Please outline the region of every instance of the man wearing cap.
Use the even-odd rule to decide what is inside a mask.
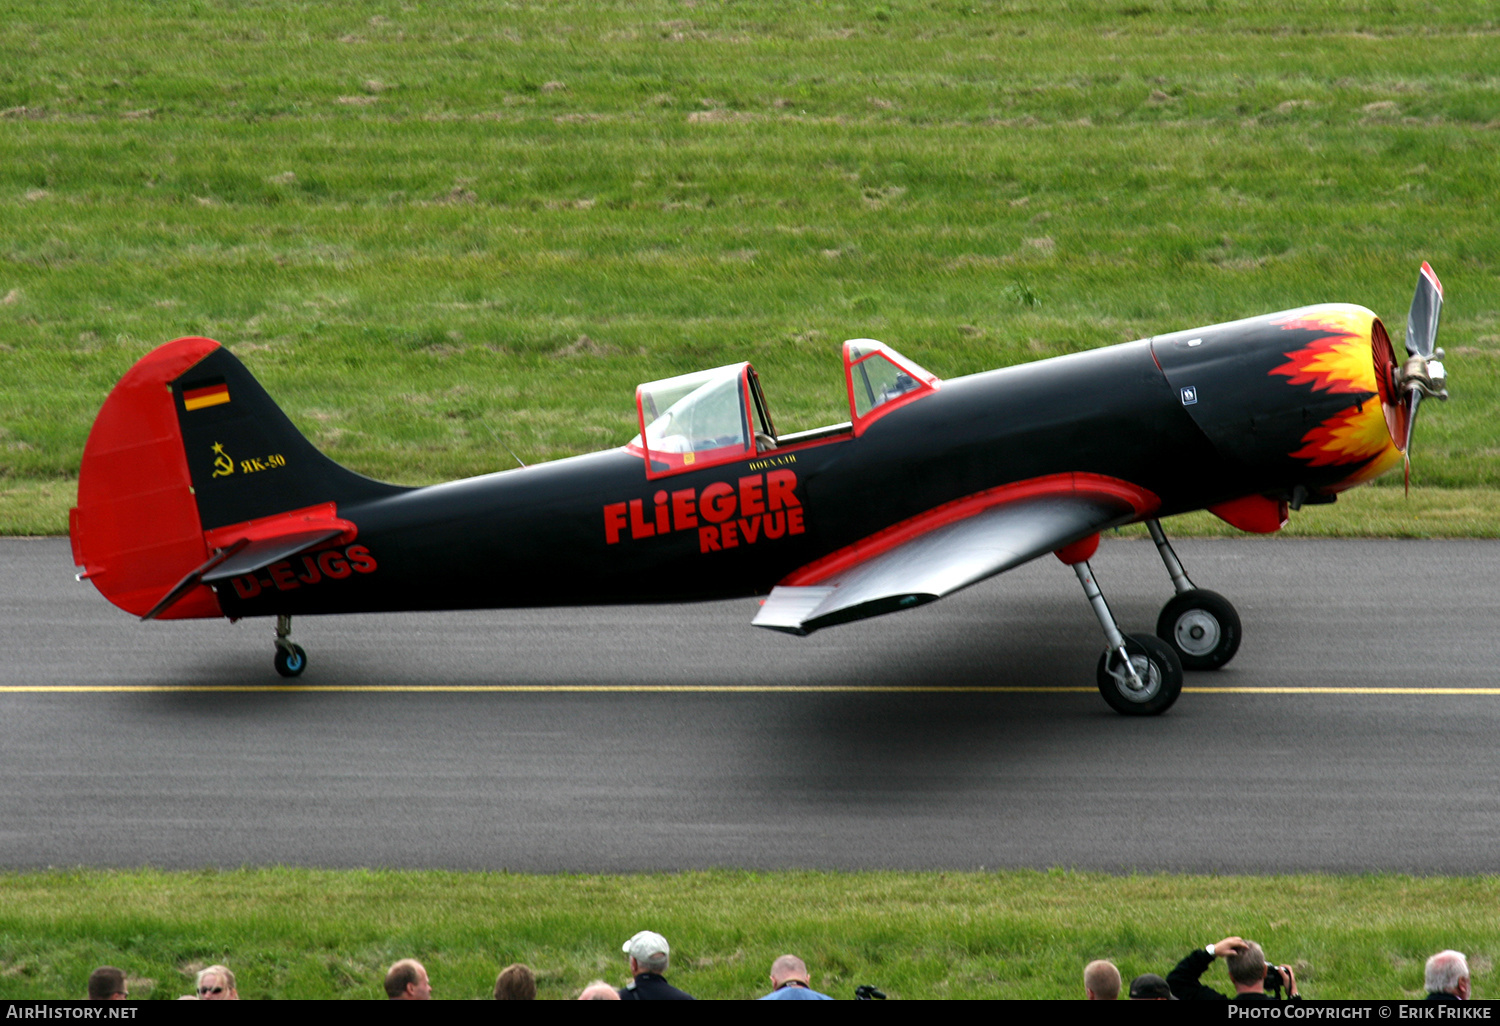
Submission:
[[[668,984],[663,975],[669,964],[669,948],[665,937],[651,931],[641,931],[625,942],[621,950],[629,956],[630,970],[634,980],[618,992],[621,1000],[695,1000],[692,996]]]
[[[1157,974],[1147,973],[1136,977],[1130,984],[1129,995],[1129,1000],[1178,1000],[1172,993],[1166,980]]]

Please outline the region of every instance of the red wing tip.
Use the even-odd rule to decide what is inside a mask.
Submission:
[[[1421,267],[1421,274],[1429,279],[1437,291],[1441,298],[1443,294],[1443,288],[1440,281],[1428,262],[1424,261]]]

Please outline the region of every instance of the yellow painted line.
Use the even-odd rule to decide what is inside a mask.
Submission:
[[[1326,686],[1246,687],[1231,687],[1184,687],[1183,693],[1260,694],[1316,694],[1401,695],[1492,696],[1500,696],[1500,688],[1488,687],[1433,687],[1429,688],[1411,687],[1330,687]]]
[[[929,687],[838,685],[823,686],[691,685],[294,685],[58,685],[0,686],[0,693],[95,693],[206,692],[252,693],[256,692],[359,693],[595,693],[601,692],[699,694],[761,694],[843,692],[905,694],[933,693],[1097,693],[1096,687],[974,687],[940,686]]]
[[[1097,688],[1078,686],[878,686],[856,685],[803,686],[711,685],[266,685],[24,685],[0,686],[0,694],[41,693],[373,693],[499,693],[544,694],[571,693],[770,694],[833,693],[892,694],[1096,694]],[[1183,687],[1186,694],[1500,696],[1500,687],[1335,687],[1327,686],[1227,687]]]

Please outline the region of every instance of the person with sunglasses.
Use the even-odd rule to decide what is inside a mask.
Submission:
[[[197,995],[200,1000],[238,1000],[234,974],[227,966],[215,964],[201,970],[197,975]]]

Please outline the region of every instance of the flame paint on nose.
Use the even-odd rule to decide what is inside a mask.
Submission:
[[[1385,410],[1389,384],[1378,381],[1376,366],[1383,356],[1379,342],[1390,348],[1383,327],[1370,311],[1357,306],[1323,308],[1313,314],[1289,318],[1278,325],[1285,330],[1316,333],[1318,337],[1299,348],[1285,353],[1287,362],[1272,369],[1270,374],[1285,376],[1291,386],[1310,386],[1315,394],[1360,396],[1359,400],[1325,419],[1301,436],[1302,446],[1289,454],[1315,467],[1350,465],[1357,470],[1332,488],[1338,491],[1366,481],[1394,467],[1401,457]]]

